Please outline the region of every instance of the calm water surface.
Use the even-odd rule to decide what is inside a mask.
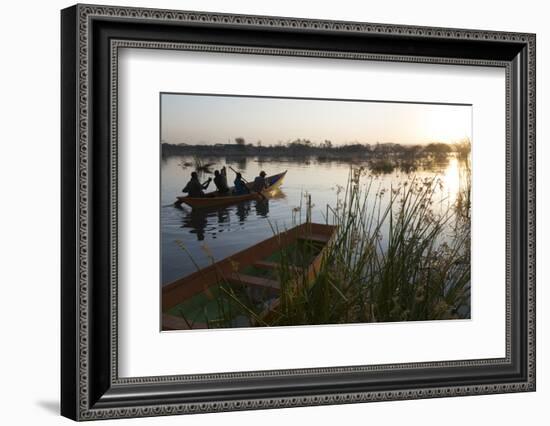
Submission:
[[[206,162],[213,163],[212,171],[226,165],[242,171],[245,179],[252,180],[262,169],[269,175],[289,170],[278,195],[266,201],[249,201],[213,210],[193,210],[185,205],[178,209],[172,205],[177,196],[183,195],[181,191],[189,179],[194,167],[181,167],[185,163],[192,163],[192,157],[171,156],[161,159],[161,245],[162,281],[163,285],[189,274],[212,263],[212,259],[219,260],[272,236],[275,229],[283,230],[300,221],[305,219],[305,207],[300,213],[298,207],[305,204],[305,193],[310,194],[312,201],[312,221],[326,223],[327,204],[334,207],[336,203],[338,186],[345,186],[350,170],[350,164],[346,162],[320,162],[314,159],[301,161],[286,161],[280,159],[265,161],[252,157],[236,161],[224,158],[202,159]],[[454,202],[463,180],[462,168],[458,160],[451,157],[445,162],[434,167],[419,169],[409,175],[399,170],[375,177],[374,187],[388,191],[416,176],[416,179],[439,177],[441,184],[437,190],[435,208],[445,208]],[[228,168],[228,180],[231,186],[235,174]],[[214,175],[203,173],[200,176],[201,182]],[[207,192],[215,189],[212,181]],[[370,196],[374,202],[374,191]]]

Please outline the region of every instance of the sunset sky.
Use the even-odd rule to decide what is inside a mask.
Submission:
[[[256,144],[259,140],[264,145],[283,143],[299,138],[308,139],[317,144],[327,139],[335,145],[358,142],[363,143],[390,142],[404,144],[422,144],[436,141],[449,143],[465,138],[471,138],[472,116],[472,107],[467,105],[423,104],[362,101],[321,100],[176,94],[161,94],[161,141],[171,143],[203,144],[234,143],[235,137],[244,137],[247,143]]]

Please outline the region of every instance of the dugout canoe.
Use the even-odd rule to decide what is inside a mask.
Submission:
[[[313,223],[305,223],[269,238],[200,270],[162,287],[162,330],[196,329],[207,328],[205,323],[191,321],[168,312],[173,308],[196,297],[209,293],[209,289],[220,284],[229,285],[234,288],[241,288],[245,287],[268,296],[269,306],[264,313],[267,317],[279,304],[279,298],[280,284],[277,278],[277,271],[279,267],[277,256],[283,251],[288,254],[293,247],[306,247],[309,257],[299,268],[304,271],[300,276],[300,280],[309,283],[313,281],[318,271],[327,248],[335,238],[337,226]]]
[[[203,197],[178,196],[175,205],[178,206],[184,203],[193,208],[200,208],[215,207],[238,203],[242,201],[269,198],[271,194],[275,192],[282,184],[287,171],[274,175],[265,178],[268,186],[260,193],[252,191],[248,194],[239,195],[221,195],[218,191],[208,193]],[[253,183],[248,181],[247,186],[251,191]],[[233,191],[234,187],[230,187],[229,194]]]

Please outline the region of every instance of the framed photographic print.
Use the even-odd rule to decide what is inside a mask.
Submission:
[[[130,417],[528,391],[535,391],[535,36],[531,34],[84,5],[77,5],[61,11],[62,42],[62,414],[76,420]]]

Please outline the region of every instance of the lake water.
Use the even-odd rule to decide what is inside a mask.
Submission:
[[[161,160],[161,241],[162,285],[167,284],[212,263],[212,259],[219,260],[272,236],[275,228],[280,230],[305,220],[305,208],[299,211],[298,207],[305,204],[305,193],[311,195],[312,205],[312,221],[324,223],[328,205],[336,206],[338,186],[345,186],[350,172],[350,162],[321,162],[315,159],[296,161],[287,161],[280,159],[263,160],[255,157],[244,158],[237,161],[223,157],[201,159],[207,163],[213,163],[212,171],[226,165],[228,170],[228,182],[231,187],[234,175],[229,166],[243,172],[244,179],[251,180],[262,170],[271,175],[288,170],[279,195],[266,201],[248,201],[213,210],[194,210],[184,204],[181,209],[173,206],[177,196],[185,195],[180,192],[190,178],[193,167],[181,165],[194,162],[190,156],[169,156]],[[398,170],[385,174],[376,175],[375,188],[388,191],[401,183],[409,182],[414,175],[418,179],[439,177],[441,183],[437,188],[436,200],[442,208],[454,202],[464,180],[460,161],[451,156],[441,163],[416,170],[409,174]],[[198,176],[202,182],[214,175],[203,173]],[[207,191],[215,189],[213,181]],[[367,164],[354,163],[355,166]]]

